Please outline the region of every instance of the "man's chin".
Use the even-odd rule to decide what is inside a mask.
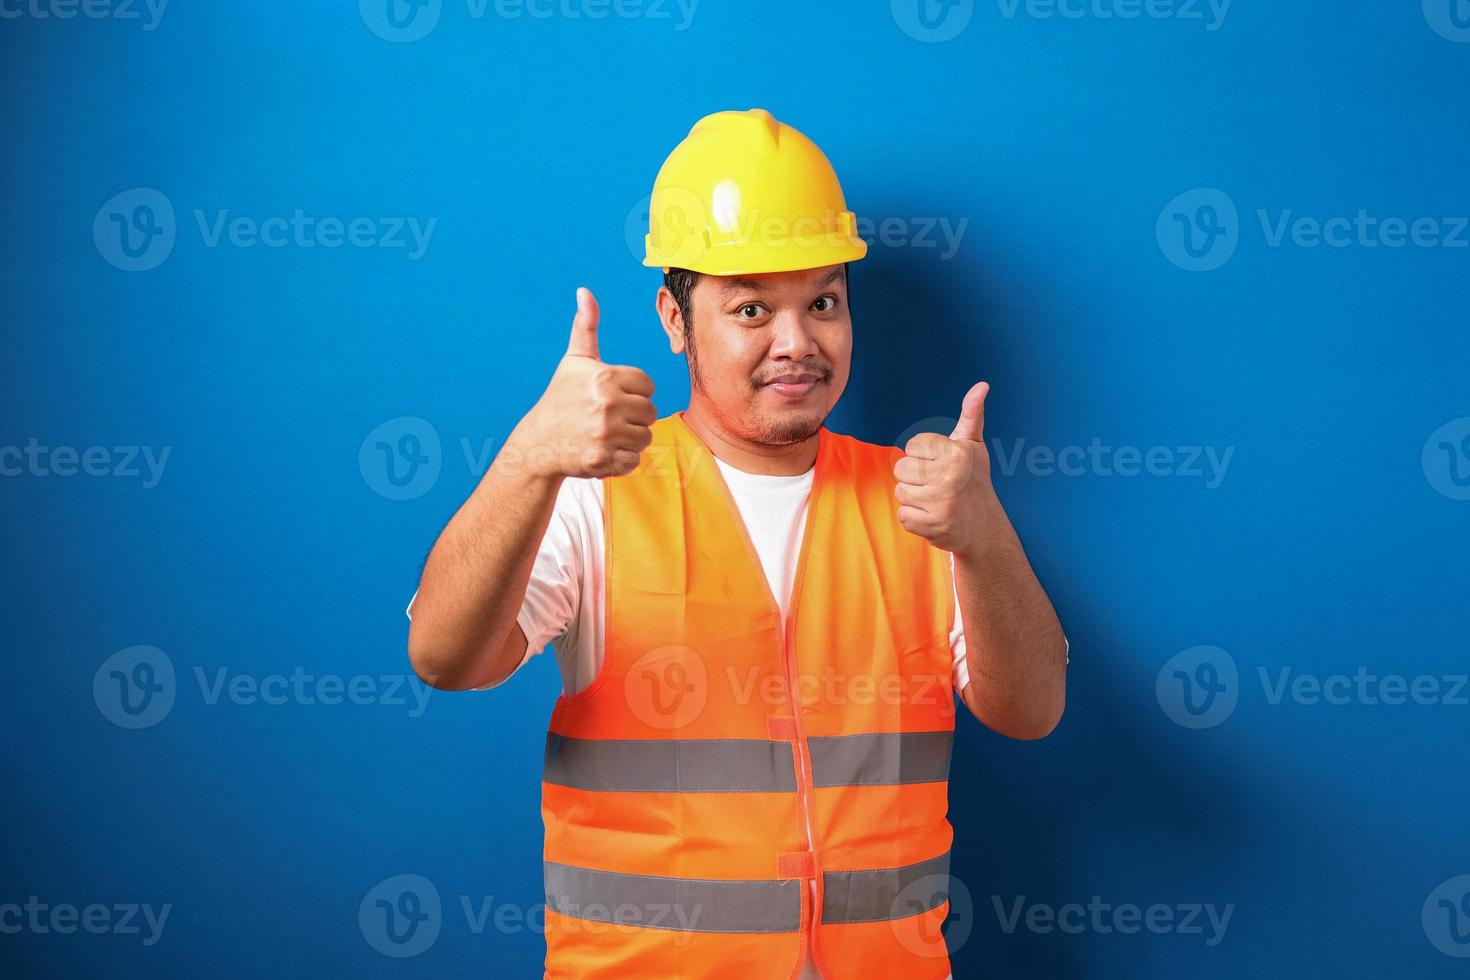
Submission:
[[[801,443],[815,436],[825,420],[826,412],[818,407],[792,408],[785,411],[764,415],[757,422],[755,441],[765,445],[782,446]]]

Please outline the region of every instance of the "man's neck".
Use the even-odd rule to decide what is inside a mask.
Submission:
[[[743,472],[761,475],[795,476],[807,472],[814,465],[820,438],[819,432],[801,442],[788,445],[773,446],[752,442],[727,431],[697,400],[692,400],[690,406],[683,413],[683,419],[689,427],[705,444],[717,459]]]

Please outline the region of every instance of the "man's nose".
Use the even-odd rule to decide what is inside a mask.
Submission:
[[[814,336],[803,316],[794,312],[786,312],[778,315],[775,319],[770,356],[775,357],[788,357],[796,361],[819,352]]]

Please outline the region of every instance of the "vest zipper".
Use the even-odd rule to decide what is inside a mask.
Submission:
[[[790,637],[794,632],[796,597],[794,588],[790,611],[783,628],[781,653],[786,669],[793,714],[797,768],[797,799],[803,822],[806,849],[813,857],[813,878],[810,884],[803,884],[812,907],[806,939],[808,955],[816,965],[816,934],[821,912],[818,903],[822,890],[817,877],[820,873],[816,860],[815,845],[815,830],[812,817],[809,750],[801,718],[801,706],[798,699],[794,656],[791,650]],[[817,967],[818,976],[822,975],[821,967]],[[801,578],[798,570],[796,582]]]

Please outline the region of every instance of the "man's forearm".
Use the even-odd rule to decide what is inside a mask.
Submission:
[[[497,456],[477,487],[442,531],[427,560],[413,606],[408,651],[416,672],[428,683],[451,690],[484,685],[505,677],[517,664],[496,662],[505,657],[505,646],[526,591],[539,544],[546,531],[562,479],[532,474],[512,438]]]
[[[1066,641],[1054,608],[1032,570],[1019,539],[998,501],[994,502],[973,547],[954,554],[957,593],[963,618],[970,682],[963,694],[967,706],[987,727],[1011,738],[1032,739],[1047,736],[1060,720],[1065,702]]]

